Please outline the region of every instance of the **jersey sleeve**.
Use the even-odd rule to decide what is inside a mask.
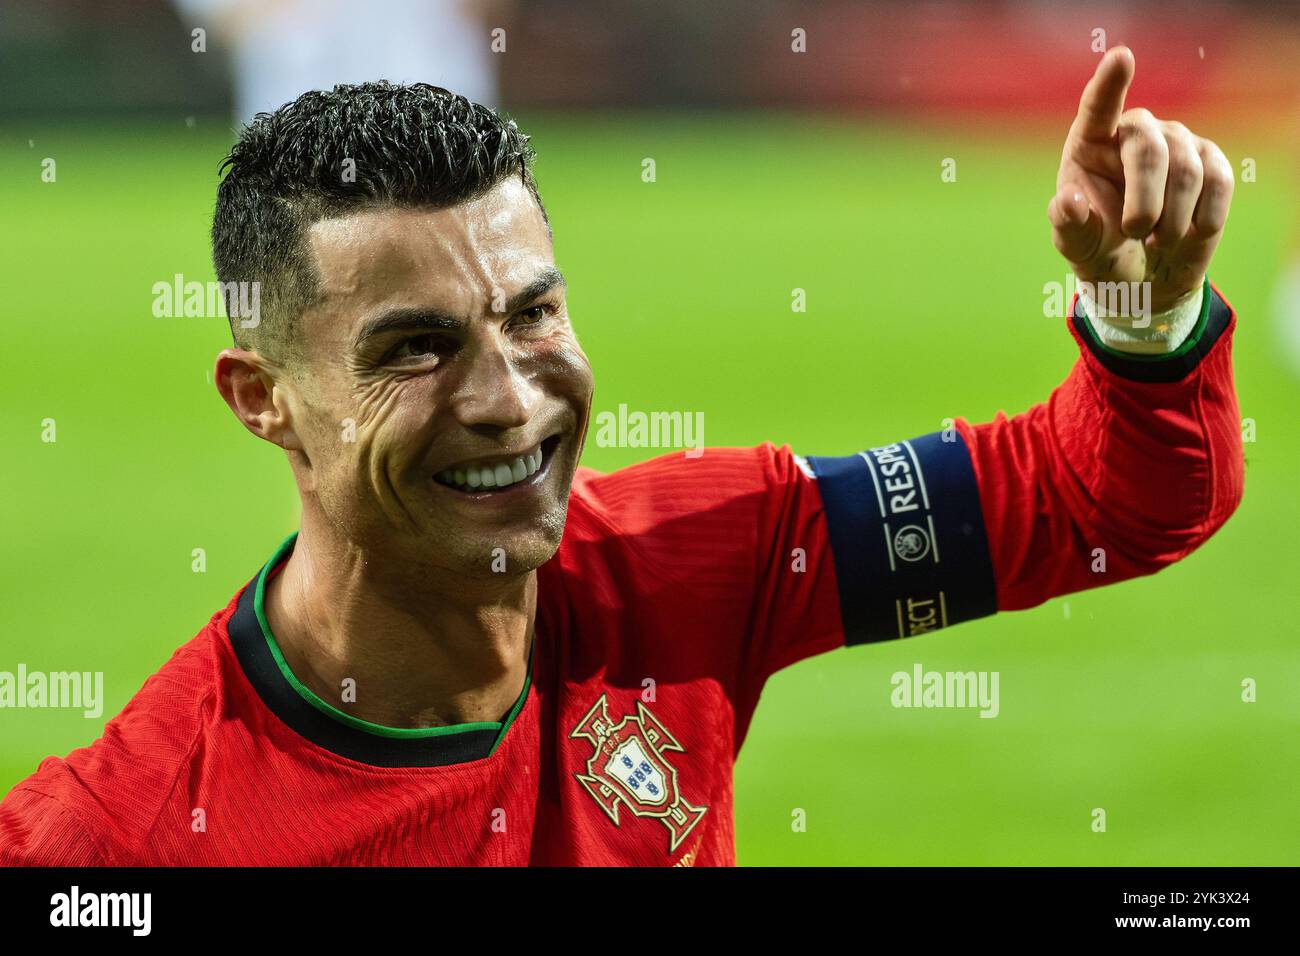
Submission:
[[[70,810],[55,799],[38,791],[19,786],[12,790],[0,804],[0,866],[59,866],[80,867],[101,865],[106,861],[95,843]]]
[[[1225,523],[1241,499],[1245,479],[1240,417],[1233,385],[1230,344],[1236,315],[1209,284],[1197,328],[1175,353],[1157,356],[1126,354],[1102,345],[1076,300],[1069,326],[1082,351],[1066,380],[1045,401],[1018,415],[976,425],[957,418],[950,429],[841,458],[809,458],[825,503],[847,643],[859,643],[915,635],[999,611],[1029,608],[1053,597],[1152,573],[1188,555]]]

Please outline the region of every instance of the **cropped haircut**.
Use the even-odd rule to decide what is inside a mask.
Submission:
[[[381,207],[447,207],[476,198],[511,176],[518,176],[533,196],[550,228],[532,172],[534,152],[514,121],[446,89],[422,83],[402,85],[379,81],[308,92],[270,113],[258,113],[222,162],[212,232],[213,264],[223,289],[237,289],[236,283],[257,283],[258,319],[255,323],[227,308],[236,347],[256,350],[278,361],[289,361],[301,354],[298,338],[300,313],[319,299],[320,284],[307,242],[307,228],[321,220]]]

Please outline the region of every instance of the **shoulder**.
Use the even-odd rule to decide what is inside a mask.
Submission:
[[[684,517],[696,521],[723,523],[744,514],[762,511],[804,475],[790,448],[768,442],[749,448],[706,448],[694,458],[683,452],[674,452],[606,474],[580,467],[574,479],[573,498],[581,509],[599,516],[624,533],[642,533]]]
[[[221,625],[233,606],[233,601],[149,678],[118,715],[109,721],[99,739],[62,757],[46,757],[34,774],[17,784],[0,805],[0,865],[45,865],[130,864],[177,782],[187,771],[221,705],[224,632]]]
[[[800,501],[813,500],[815,483],[788,448],[766,443],[752,448],[708,448],[694,459],[677,452],[605,474],[581,467],[575,476],[564,540],[562,567],[590,580],[607,568],[610,578],[651,575],[667,583],[712,596],[744,593],[778,537],[778,528]]]

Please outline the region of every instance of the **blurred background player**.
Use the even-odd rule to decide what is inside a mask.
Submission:
[[[236,122],[245,124],[258,112],[273,110],[306,90],[329,89],[340,83],[356,83],[382,78],[397,82],[425,82],[457,90],[473,101],[498,106],[499,96],[488,13],[501,10],[502,4],[453,0],[289,0],[173,0],[183,22],[205,27],[212,47],[226,46],[230,51]]]

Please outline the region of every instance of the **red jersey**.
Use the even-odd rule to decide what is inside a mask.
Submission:
[[[1231,367],[1232,311],[1207,285],[1206,305],[1188,346],[1160,359],[1121,355],[1100,344],[1076,311],[1070,328],[1084,350],[1070,374],[1045,404],[977,426],[959,419],[950,430],[840,458],[798,458],[787,448],[709,449],[698,459],[675,453],[607,475],[578,469],[560,550],[539,570],[537,619],[528,682],[502,721],[420,730],[381,729],[334,711],[298,683],[284,663],[260,607],[264,586],[292,550],[293,539],[150,679],[91,746],[45,761],[0,804],[0,861],[7,864],[114,865],[714,865],[734,863],[732,769],[767,677],[785,665],[845,645],[914,635],[1001,610],[1030,607],[1053,596],[1152,572],[1189,553],[1228,518],[1242,495],[1243,457]],[[1098,547],[1107,554],[1105,573],[1095,571]]]

